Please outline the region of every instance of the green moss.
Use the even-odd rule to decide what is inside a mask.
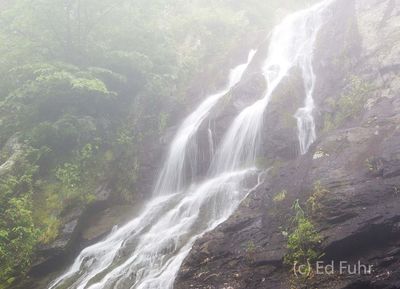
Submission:
[[[274,196],[273,200],[275,203],[284,201],[286,199],[287,191],[285,190],[283,190],[279,192]]]

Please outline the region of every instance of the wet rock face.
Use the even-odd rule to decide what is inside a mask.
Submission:
[[[264,144],[262,154],[265,167],[272,167],[263,186],[247,198],[229,220],[196,242],[191,252],[184,262],[175,283],[175,289],[201,288],[214,289],[230,288],[239,289],[283,288],[322,288],[337,289],[400,288],[400,103],[399,66],[400,44],[399,40],[400,6],[399,1],[383,0],[338,0],[334,5],[318,38],[314,64],[317,77],[315,97],[317,108],[315,112],[318,138],[305,156],[298,156],[295,124],[287,121],[299,105],[303,96],[293,92],[302,90],[295,71],[278,92],[279,96],[272,101],[266,113],[264,135],[268,135]],[[372,273],[368,275],[350,274],[317,275],[307,280],[295,278],[290,267],[283,264],[283,259],[287,251],[287,230],[291,225],[292,212],[291,207],[295,199],[305,206],[317,182],[327,191],[319,200],[319,212],[310,217],[323,239],[321,248],[324,253],[322,260],[327,263],[343,261],[373,265]],[[287,198],[280,202],[274,202],[273,197],[284,189]]]
[[[34,264],[32,266],[29,273],[33,277],[39,277],[58,270],[62,268],[69,259],[77,253],[81,249],[82,241],[82,233],[89,225],[90,217],[96,213],[94,212],[104,210],[108,205],[111,193],[110,189],[106,185],[101,185],[94,193],[95,199],[90,205],[85,208],[81,207],[77,207],[65,213],[62,217],[62,225],[57,239],[49,244],[42,246],[38,249]],[[84,240],[88,243],[91,243],[97,240],[98,234],[97,236],[93,234],[91,238]],[[103,236],[112,228],[111,224],[106,232],[103,232]]]

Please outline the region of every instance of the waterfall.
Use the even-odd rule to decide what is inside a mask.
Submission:
[[[86,248],[82,251],[68,270],[51,284],[49,288],[94,289],[171,289],[175,278],[184,259],[197,239],[223,222],[230,216],[245,197],[262,183],[264,175],[255,168],[255,161],[260,143],[260,134],[263,122],[263,114],[275,90],[293,67],[299,66],[302,70],[307,92],[305,106],[296,115],[299,125],[299,143],[305,143],[304,148],[315,138],[312,113],[313,105],[312,95],[315,79],[311,66],[313,46],[320,23],[320,14],[329,2],[324,2],[290,15],[273,30],[266,60],[263,66],[263,73],[268,86],[263,97],[241,111],[234,120],[219,144],[211,161],[206,180],[199,183],[192,182],[197,166],[196,134],[199,128],[219,99],[238,83],[256,51],[250,51],[247,63],[240,65],[231,71],[228,84],[223,90],[206,98],[193,113],[184,120],[170,146],[167,157],[156,185],[153,199],[148,202],[139,216],[112,233],[102,241]],[[189,169],[189,175],[184,174]]]
[[[298,63],[302,72],[306,98],[305,99],[304,107],[298,109],[295,115],[297,122],[299,143],[300,147],[300,153],[305,154],[308,150],[310,146],[316,139],[315,124],[313,115],[314,105],[313,95],[315,87],[316,76],[314,72],[312,63],[313,57],[314,44],[319,30],[322,24],[322,17],[321,13],[313,13],[308,16],[306,21],[298,24],[302,26],[299,32],[300,33],[299,37],[309,39],[309,41],[303,43],[298,53]],[[315,9],[320,10],[326,6],[328,2],[318,5]]]
[[[127,288],[122,284],[125,279],[132,279],[131,271],[136,268],[134,288],[146,288],[139,284],[160,270],[166,274],[168,265],[175,264],[179,260],[178,256],[189,250],[196,236],[227,218],[233,209],[227,206],[224,210],[216,210],[224,202],[237,204],[229,200],[236,197],[234,191],[238,190],[239,182],[229,182],[233,178],[237,180],[242,179],[247,171],[232,172],[215,177],[204,184],[193,185],[183,194],[184,183],[191,183],[187,180],[196,174],[193,170],[197,167],[197,145],[195,136],[200,126],[216,103],[238,83],[255,54],[256,50],[251,50],[245,63],[239,65],[230,71],[228,83],[224,89],[207,97],[194,112],[187,117],[179,128],[169,148],[167,157],[155,187],[154,193],[155,197],[146,206],[140,216],[125,225],[111,234],[102,241],[83,250],[69,269],[52,283],[49,288],[55,288],[67,285],[71,288],[121,288]],[[213,209],[206,214],[208,219],[200,224],[196,220],[199,214],[203,214],[211,205]],[[104,275],[101,281],[91,284],[100,273]],[[125,257],[130,248],[135,248],[129,259]],[[192,169],[191,176],[185,176],[187,168]],[[196,229],[191,233],[191,225]],[[166,288],[161,285],[155,288]],[[161,236],[166,236],[163,241]],[[171,258],[176,255],[175,259]]]
[[[312,66],[312,58],[315,39],[322,22],[321,12],[331,1],[326,1],[313,6],[308,9],[302,10],[288,16],[272,31],[267,59],[263,66],[263,74],[268,85],[264,97],[243,110],[233,122],[217,152],[212,164],[212,173],[236,169],[241,166],[254,164],[259,146],[261,129],[263,122],[263,114],[275,89],[288,74],[293,67],[297,66],[301,68],[304,80],[306,93],[306,104],[304,108],[300,108],[295,116],[298,120],[299,140],[302,155],[304,154],[316,137],[314,120],[312,113],[314,107],[313,96],[315,77]]]
[[[211,123],[209,121],[208,131],[207,129],[208,137],[208,143],[209,147],[208,147],[210,159],[214,156],[214,145],[213,132],[211,127]]]
[[[224,89],[206,98],[195,111],[184,120],[170,146],[169,152],[158,180],[154,192],[157,194],[167,194],[181,191],[186,183],[190,184],[192,177],[196,175],[197,162],[198,158],[197,151],[197,146],[194,137],[199,127],[220,98],[227,94],[241,79],[244,72],[257,51],[251,49],[246,63],[239,65],[230,71],[229,81]],[[186,175],[187,171],[190,171],[190,176]]]

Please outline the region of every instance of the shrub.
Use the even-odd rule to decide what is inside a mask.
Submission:
[[[0,181],[0,284],[11,284],[15,275],[24,273],[30,264],[32,254],[37,242],[38,232],[34,224],[32,213],[32,204],[31,197],[33,190],[33,177],[37,170],[36,166],[32,164],[32,157],[37,158],[35,155],[36,151],[28,150],[19,157],[11,171],[1,176]]]
[[[319,247],[321,241],[321,237],[316,230],[311,220],[306,217],[305,213],[299,204],[298,200],[294,202],[293,208],[295,215],[293,219],[294,227],[292,231],[288,236],[288,240],[287,244],[288,252],[284,259],[284,263],[288,265],[298,264],[302,264],[306,265],[315,261],[322,256]]]

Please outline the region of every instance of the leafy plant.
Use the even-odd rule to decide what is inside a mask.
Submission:
[[[316,230],[313,224],[310,219],[306,217],[305,213],[301,207],[298,200],[296,200],[292,208],[294,212],[293,222],[294,226],[288,237],[287,245],[288,251],[284,259],[284,263],[293,266],[294,263],[301,265],[301,264],[306,265],[312,263],[322,256],[319,248],[322,238]]]
[[[91,144],[86,144],[81,150],[77,152],[73,163],[65,163],[57,169],[55,174],[58,179],[62,185],[62,193],[64,200],[68,200],[73,202],[76,199],[84,203],[90,202],[92,199],[89,188],[94,189],[93,187],[90,187],[90,170],[94,165],[94,154],[98,147]]]
[[[17,274],[23,274],[30,264],[31,259],[38,237],[39,232],[35,226],[32,214],[32,208],[33,178],[37,170],[37,166],[31,164],[37,157],[37,151],[29,149],[28,149],[17,159],[13,169],[0,178],[0,284],[7,284],[11,283]]]

